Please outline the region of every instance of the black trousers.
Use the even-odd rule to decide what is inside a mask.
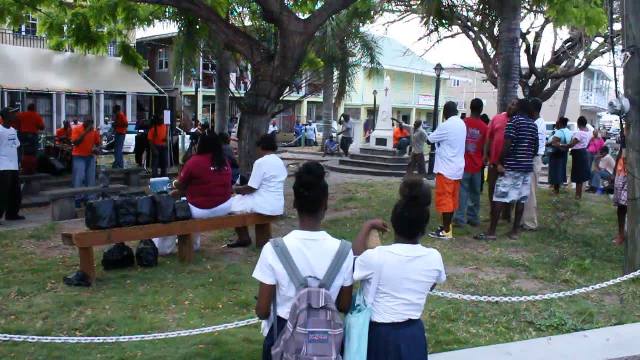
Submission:
[[[135,148],[134,146],[135,159],[136,163],[138,166],[142,166],[143,160],[143,155],[145,152],[149,153],[148,149],[149,145],[148,146],[148,141],[145,135],[136,135],[135,140]],[[147,166],[149,165],[148,160],[148,156],[147,159]]]
[[[167,146],[159,146],[155,145],[156,151],[152,155],[152,177],[167,177],[168,157],[168,150]]]
[[[19,178],[19,170],[0,170],[0,218],[3,216],[9,217],[14,217],[18,215],[21,204],[21,190]]]

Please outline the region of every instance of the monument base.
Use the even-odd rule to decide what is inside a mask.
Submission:
[[[376,129],[371,133],[370,137],[370,141],[369,145],[374,147],[390,149],[393,149],[393,130],[381,129]]]

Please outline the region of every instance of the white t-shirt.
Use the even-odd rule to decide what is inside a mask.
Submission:
[[[278,129],[277,125],[274,125],[270,124],[268,130],[268,134],[271,134],[278,131]]]
[[[314,277],[320,279],[324,276],[340,245],[340,240],[334,238],[324,231],[313,232],[307,231],[295,230],[283,237],[285,244],[301,274],[306,277]],[[293,303],[296,292],[295,286],[290,280],[271,245],[271,243],[267,243],[262,250],[252,276],[262,283],[269,285],[276,285],[277,315],[288,320],[290,310]],[[340,290],[344,286],[349,286],[353,284],[353,254],[351,251],[329,290],[335,302]],[[264,322],[263,327],[263,333],[266,337],[269,328]]]
[[[351,121],[348,122],[344,121],[342,125],[342,130],[341,130],[343,138],[344,137],[353,138],[353,125]]]
[[[19,170],[18,159],[18,155],[17,151],[20,144],[17,134],[16,130],[12,127],[6,128],[0,125],[0,170]]]
[[[545,152],[546,142],[546,125],[544,119],[540,116],[535,122],[536,125],[538,129],[538,137],[539,141],[538,150],[538,155],[542,156]]]
[[[436,144],[436,153],[434,167],[434,172],[439,173],[452,180],[457,180],[462,179],[464,173],[465,163],[464,155],[465,153],[467,132],[465,122],[457,115],[449,118],[444,122],[432,133],[428,137],[429,142]]]
[[[580,129],[578,129],[578,130],[574,132],[572,138],[578,140],[578,143],[572,148],[575,149],[585,149],[587,148],[590,141],[593,136],[593,132],[588,130],[584,131]]]
[[[284,162],[276,154],[269,154],[255,161],[248,185],[257,190],[253,193],[246,195],[240,195],[232,197],[232,212],[239,213],[255,212],[266,215],[276,216],[284,214],[284,184],[288,175]]]
[[[437,250],[417,244],[393,244],[386,246],[382,246],[366,251],[355,259],[354,280],[369,280],[363,283],[367,304],[371,304],[372,312],[372,321],[384,323],[401,322],[411,319],[419,319],[422,315],[428,292],[435,283],[442,283],[447,279],[441,255]],[[370,287],[372,282],[377,282],[376,292],[373,299],[371,299]]]

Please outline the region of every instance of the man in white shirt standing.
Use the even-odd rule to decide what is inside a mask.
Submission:
[[[5,219],[10,221],[19,220],[24,220],[25,218],[19,214],[21,203],[21,192],[19,176],[18,149],[20,145],[17,132],[13,127],[15,119],[15,111],[9,108],[4,108],[0,113],[0,119],[2,123],[0,127],[0,218],[5,215]]]
[[[531,231],[535,231],[538,227],[537,214],[537,207],[536,190],[538,183],[540,174],[542,170],[542,157],[545,153],[546,137],[546,128],[544,119],[540,115],[542,105],[542,101],[537,98],[532,98],[530,101],[532,107],[533,115],[535,119],[535,123],[538,129],[538,152],[533,161],[534,168],[531,177],[531,186],[530,195],[524,209],[522,224],[523,229]]]
[[[436,152],[434,170],[436,174],[435,203],[436,210],[442,214],[442,225],[436,231],[429,233],[430,237],[446,240],[453,240],[452,221],[453,215],[458,207],[460,183],[464,173],[465,163],[464,158],[467,132],[465,122],[458,116],[457,103],[450,101],[444,104],[443,113],[444,122],[432,133],[428,137],[429,142],[436,144]]]

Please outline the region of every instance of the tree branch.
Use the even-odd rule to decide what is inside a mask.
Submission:
[[[327,0],[324,4],[309,17],[304,20],[305,26],[305,31],[313,35],[326,21],[334,15],[347,8],[356,2],[356,0]]]
[[[276,0],[255,0],[262,10],[263,16],[263,20],[274,25],[280,29],[285,23],[289,26],[299,24],[297,25],[302,25],[301,19],[293,13],[289,7],[282,1]]]
[[[203,0],[128,0],[132,2],[154,5],[160,5],[169,6],[188,13],[200,19],[207,24],[213,29],[212,33],[224,47],[236,52],[253,62],[259,62],[259,60],[269,53],[269,50],[262,45],[259,41],[225,19]]]

